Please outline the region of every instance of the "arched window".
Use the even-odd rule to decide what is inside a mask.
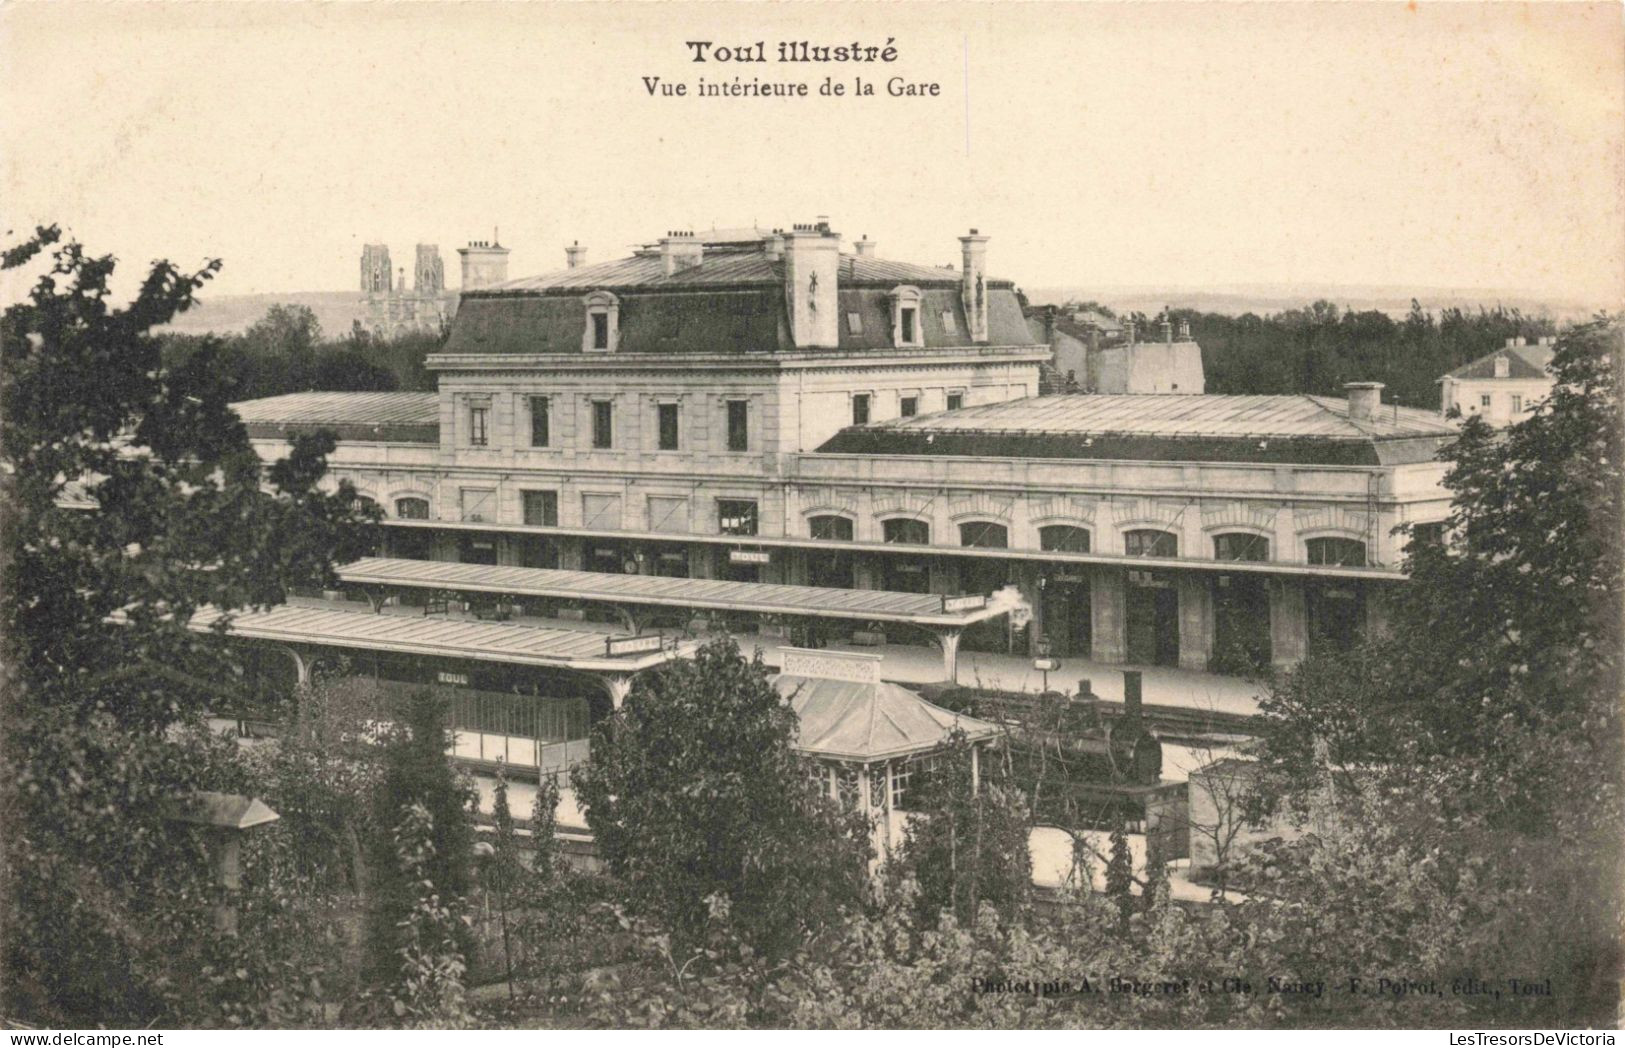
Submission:
[[[1126,532],[1124,536],[1125,550],[1128,556],[1171,557],[1178,557],[1178,539],[1175,533],[1152,529],[1137,529]]]
[[[1004,525],[993,522],[976,521],[959,525],[961,547],[1008,548],[1008,530]]]
[[[427,499],[412,497],[402,497],[395,500],[396,516],[400,519],[425,520],[429,519],[430,513],[430,506]]]
[[[1226,561],[1265,561],[1269,559],[1269,540],[1263,536],[1247,533],[1225,533],[1213,537],[1215,559]]]
[[[1086,553],[1090,551],[1090,532],[1085,528],[1073,525],[1050,525],[1039,528],[1040,548],[1047,551],[1078,553]]]
[[[362,512],[379,509],[377,502],[373,499],[364,495],[356,495],[352,501],[352,507],[355,511]]]
[[[1366,566],[1366,544],[1358,540],[1334,537],[1310,539],[1306,541],[1308,561],[1311,565],[1346,566]]]
[[[852,541],[854,537],[853,522],[845,517],[834,515],[813,516],[809,521],[811,537],[815,539],[838,541]]]
[[[900,518],[882,521],[883,540],[888,543],[926,545],[930,544],[930,528],[926,522],[907,518]]]

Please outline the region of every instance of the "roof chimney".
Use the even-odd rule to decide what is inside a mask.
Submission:
[[[962,248],[962,297],[970,335],[973,342],[984,343],[988,341],[985,264],[987,236],[980,235],[978,229],[972,228],[968,235],[959,237]]]
[[[507,280],[507,265],[509,250],[497,244],[480,241],[471,241],[468,247],[457,249],[461,260],[462,291],[469,291],[493,286]]]
[[[1191,334],[1188,320],[1181,319],[1179,326],[1178,338],[1181,342],[1191,341]]]
[[[1348,398],[1348,417],[1352,420],[1371,420],[1375,418],[1381,405],[1381,393],[1385,384],[1378,382],[1351,382],[1344,385]]]
[[[567,263],[567,268],[577,268],[585,263],[587,248],[580,245],[578,240],[565,248]]]
[[[837,317],[837,284],[839,273],[839,236],[820,225],[796,224],[790,231],[783,233],[783,272],[792,341],[797,348],[836,348],[839,344]]]
[[[874,257],[876,248],[876,242],[869,240],[865,233],[860,240],[854,242],[854,247],[856,254],[860,257]]]
[[[1174,337],[1174,329],[1169,308],[1166,305],[1160,321],[1161,332],[1165,343],[1172,344]]]
[[[668,275],[700,265],[703,259],[703,245],[692,231],[670,231],[659,241],[664,274]]]
[[[1136,322],[1132,319],[1127,319],[1124,324],[1124,328],[1126,339],[1128,344],[1132,345],[1136,343]]]

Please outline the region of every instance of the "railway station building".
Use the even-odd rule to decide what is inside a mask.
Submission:
[[[823,219],[791,228],[669,232],[622,258],[595,263],[574,243],[558,271],[464,292],[446,344],[426,361],[439,378],[437,393],[299,393],[236,405],[267,462],[284,453],[290,433],[324,427],[340,436],[329,466],[383,511],[385,539],[376,557],[344,569],[345,585],[370,601],[425,606],[451,595],[562,625],[599,618],[630,635],[717,625],[852,648],[885,642],[934,645],[951,680],[957,650],[1087,657],[1094,661],[1234,674],[1294,664],[1316,645],[1341,646],[1382,625],[1385,594],[1403,582],[1401,524],[1432,541],[1448,507],[1437,450],[1456,430],[1439,414],[1384,405],[1378,384],[1353,383],[1346,397],[1082,393],[1038,396],[1039,373],[1053,352],[1030,332],[1016,287],[987,270],[989,238],[974,230],[959,238],[955,265],[891,262],[866,235],[848,244]]]

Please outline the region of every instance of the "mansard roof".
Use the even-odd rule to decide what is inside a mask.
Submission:
[[[1114,459],[1355,465],[1394,464],[1433,460],[1439,447],[1457,433],[1454,425],[1429,411],[1383,404],[1372,419],[1350,418],[1347,400],[1309,395],[1274,396],[1065,394],[1027,398],[845,428],[820,448],[820,452],[1036,458]]]
[[[585,295],[604,290],[617,296],[618,353],[672,354],[783,351],[793,349],[785,302],[783,265],[753,244],[749,250],[707,248],[701,263],[667,275],[659,254],[643,251],[631,257],[516,280],[464,295],[442,354],[571,354],[581,352]],[[957,270],[841,254],[837,273],[839,351],[892,349],[891,291],[906,285],[921,290],[921,330],[926,348],[968,348],[972,345]],[[1010,281],[987,281],[988,345],[1034,345]]]

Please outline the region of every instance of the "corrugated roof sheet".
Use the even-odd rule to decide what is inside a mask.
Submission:
[[[438,394],[417,392],[306,392],[242,402],[232,405],[243,420],[251,437],[279,439],[292,432],[322,429],[333,431],[339,440],[432,444],[439,442]]]
[[[941,595],[653,576],[550,569],[494,566],[389,558],[364,558],[339,569],[339,578],[349,583],[488,592],[521,596],[537,596],[783,614],[809,614],[865,620],[950,622],[965,616],[943,613]]]
[[[1002,458],[1264,463],[1353,466],[1416,463],[1435,460],[1440,445],[1456,434],[1454,424],[1429,411],[1384,406],[1373,420],[1350,420],[1344,399],[1312,396],[1241,396],[1154,394],[1131,395],[1061,394],[990,404],[843,429],[817,450],[824,453],[864,455],[922,455]]]
[[[245,423],[318,424],[439,424],[438,394],[430,392],[303,392],[235,403],[231,406]]]
[[[282,605],[264,611],[240,612],[233,616],[229,632],[233,636],[330,646],[525,663],[599,661],[606,658],[606,633],[483,622]],[[221,616],[216,609],[203,609],[193,616],[191,629],[208,631]]]
[[[1211,437],[1314,437],[1352,439],[1454,435],[1456,428],[1433,412],[1384,404],[1372,420],[1349,419],[1346,399],[1307,395],[1264,396],[1153,394],[1067,394],[1014,400],[870,424],[870,429],[943,433],[1021,432],[1034,434],[1137,435]]]
[[[886,682],[871,684],[780,674],[773,679],[774,686],[790,705],[799,721],[796,749],[816,757],[865,761],[927,752],[941,746],[957,725],[972,740],[996,736],[1000,729],[993,724],[936,707],[905,688]]]
[[[1509,365],[1507,379],[1537,379],[1550,377],[1547,370],[1556,352],[1556,345],[1521,345],[1510,347],[1504,347],[1477,359],[1449,373],[1448,377],[1470,379],[1495,379],[1495,360],[1503,356],[1508,360]]]

